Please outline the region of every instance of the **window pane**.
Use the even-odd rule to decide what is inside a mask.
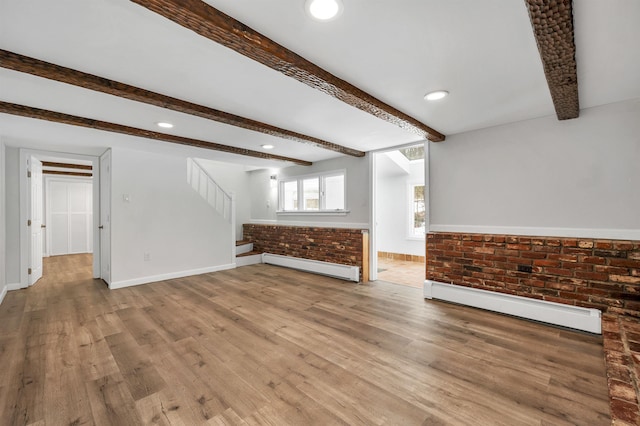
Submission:
[[[330,210],[337,210],[335,209],[343,210],[345,209],[344,202],[344,175],[337,175],[335,176],[330,176],[325,178],[325,209]]]
[[[291,181],[287,182],[284,182],[283,187],[283,207],[282,205],[283,210],[298,210],[298,202],[297,185],[297,181]]]
[[[313,178],[309,179],[303,179],[303,210],[319,210],[319,178]]]
[[[424,185],[417,185],[413,187],[413,236],[423,236],[425,232],[426,214],[425,202],[424,195]]]

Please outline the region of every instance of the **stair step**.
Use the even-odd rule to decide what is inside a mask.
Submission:
[[[261,255],[262,253],[262,252],[254,250],[246,253],[238,254],[237,253],[236,258],[241,257],[243,257],[255,255]]]
[[[251,240],[240,240],[236,241],[236,246],[242,246],[240,245],[250,244],[251,242]]]

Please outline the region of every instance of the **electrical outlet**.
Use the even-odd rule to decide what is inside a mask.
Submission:
[[[532,273],[532,266],[528,265],[518,265],[518,268],[517,268],[519,272],[530,273]]]
[[[144,255],[144,261],[150,261],[151,259],[151,254],[147,252],[145,252]]]

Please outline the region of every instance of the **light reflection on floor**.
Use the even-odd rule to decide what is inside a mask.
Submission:
[[[381,280],[389,282],[413,287],[422,288],[425,277],[425,266],[423,262],[415,262],[396,260],[378,257],[378,280]]]

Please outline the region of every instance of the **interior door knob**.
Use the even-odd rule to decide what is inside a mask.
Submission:
[[[45,224],[41,224],[41,228],[46,228],[46,225]]]
[[[97,228],[102,229],[103,229],[103,225],[101,225]]]

